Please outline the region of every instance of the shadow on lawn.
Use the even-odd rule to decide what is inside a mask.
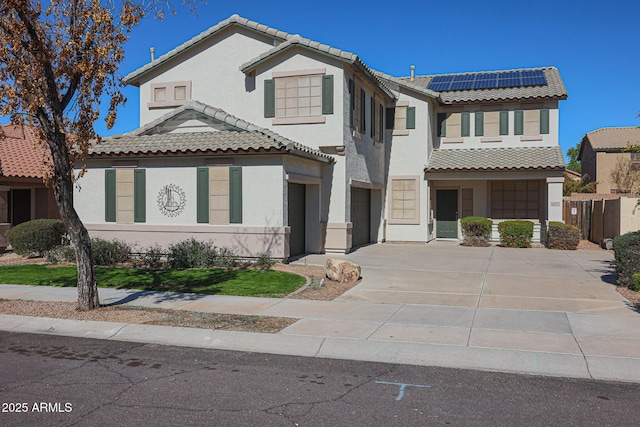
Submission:
[[[118,283],[121,275],[117,269],[106,269],[99,272],[97,281],[111,284],[107,288],[132,290],[130,294],[119,300],[103,305],[108,306],[122,305],[143,298],[152,297],[154,303],[173,302],[183,301],[188,302],[199,300],[208,295],[218,294],[223,288],[217,284],[234,279],[238,276],[237,271],[229,270],[191,270],[187,271],[157,270],[128,270],[126,283]]]
[[[128,269],[125,275],[118,269],[97,269],[96,274],[99,286],[120,289],[134,289],[146,291],[165,292],[198,293],[215,295],[221,291],[221,283],[238,278],[238,271],[221,269],[205,270],[162,270]]]

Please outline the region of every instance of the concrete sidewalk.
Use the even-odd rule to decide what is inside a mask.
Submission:
[[[362,265],[362,282],[335,301],[318,301],[219,296],[108,289],[99,289],[102,303],[222,313],[290,317],[300,319],[277,335],[99,322],[92,322],[0,315],[0,330],[65,335],[233,350],[461,368],[560,376],[640,382],[640,315],[615,289],[611,254],[605,251],[552,251],[544,249],[466,248],[454,244],[433,243],[426,245],[371,245],[344,256]],[[0,298],[57,301],[76,301],[77,289],[10,285],[0,285]],[[309,255],[295,263],[322,264],[327,256]]]

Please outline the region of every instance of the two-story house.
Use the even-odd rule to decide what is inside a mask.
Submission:
[[[459,238],[458,219],[471,214],[499,219],[526,218],[535,220],[539,231],[548,220],[561,220],[562,176],[564,165],[558,143],[558,102],[567,95],[556,68],[397,78],[369,69],[358,55],[271,28],[234,15],[128,75],[125,82],[140,88],[140,128],[128,134],[107,138],[92,150],[74,202],[91,235],[121,238],[144,245],[157,242],[163,245],[192,236],[235,248],[246,257],[269,251],[274,257],[285,258],[311,252],[347,252],[363,244],[384,241],[428,241],[434,238]],[[477,87],[458,83],[459,77],[487,82]],[[501,81],[508,74],[508,84]]]

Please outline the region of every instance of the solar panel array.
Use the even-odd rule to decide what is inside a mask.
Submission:
[[[472,73],[435,76],[428,85],[428,89],[435,91],[451,91],[475,89],[485,89],[515,87],[544,85],[548,84],[543,70],[521,70],[516,71],[485,73]]]

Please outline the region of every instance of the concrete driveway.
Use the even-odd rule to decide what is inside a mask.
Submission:
[[[337,300],[409,304],[472,308],[582,313],[634,314],[634,310],[622,296],[615,291],[615,267],[612,254],[606,251],[557,251],[540,248],[528,249],[515,249],[498,247],[469,248],[448,242],[435,242],[425,245],[397,244],[382,244],[363,247],[350,254],[337,256],[360,264],[363,270],[361,283]],[[328,255],[309,255],[296,263],[323,264]]]
[[[534,352],[538,356],[559,355],[558,366],[580,362],[592,377],[640,380],[640,315],[632,305],[615,290],[615,271],[612,253],[597,250],[559,251],[542,248],[516,249],[498,247],[469,248],[448,242],[433,242],[426,245],[408,244],[379,244],[360,248],[349,255],[336,255],[362,265],[362,282],[338,299],[343,302],[393,305],[396,309],[364,339],[368,340],[428,344],[437,349],[454,346],[464,347],[468,350],[491,350],[494,357],[503,351]],[[322,321],[307,319],[296,323],[283,332],[304,334],[321,328]],[[328,255],[309,255],[295,263],[323,264]]]

